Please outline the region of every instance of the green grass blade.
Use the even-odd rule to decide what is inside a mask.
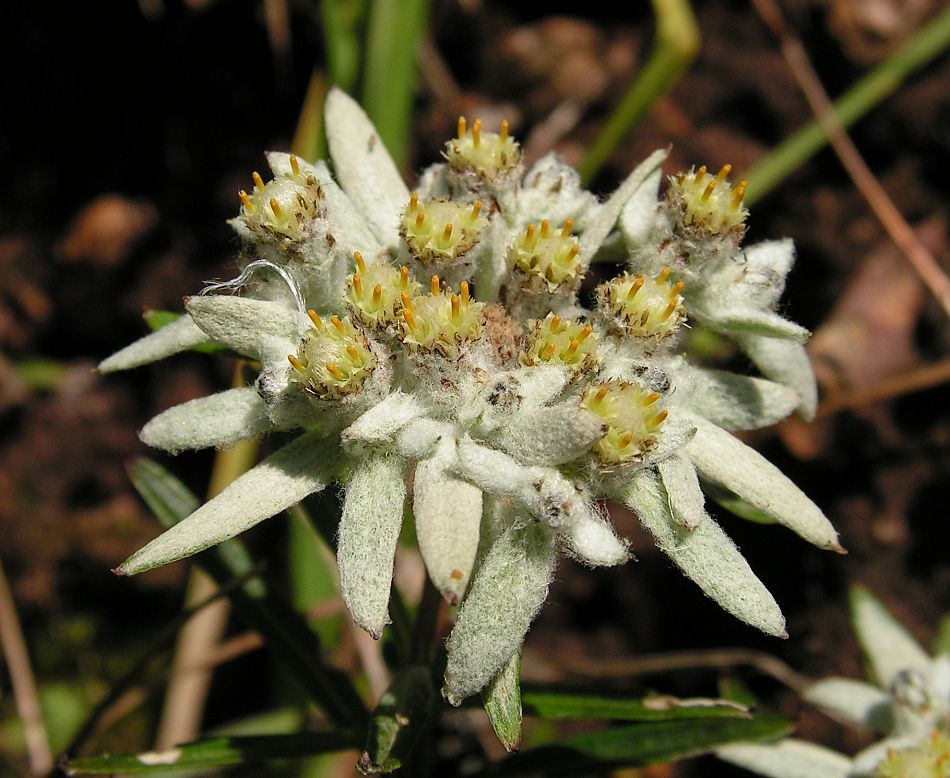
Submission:
[[[258,763],[271,760],[297,758],[354,748],[358,742],[354,732],[338,731],[334,732],[287,735],[232,737],[222,737],[203,740],[181,746],[161,753],[151,752],[137,754],[93,757],[70,760],[62,768],[68,776],[125,774],[132,775],[177,772],[188,768],[201,769]]]
[[[327,83],[323,73],[316,69],[312,72],[297,121],[291,146],[291,151],[300,158],[311,162],[327,157],[327,146],[323,123],[323,107],[327,92]]]
[[[230,594],[235,608],[251,627],[259,631],[271,649],[301,683],[305,690],[326,712],[333,721],[345,725],[364,726],[369,715],[347,674],[322,662],[320,642],[289,604],[269,590],[262,579],[256,577]],[[132,483],[164,527],[170,527],[191,513],[198,504],[197,500],[180,481],[157,463],[142,457],[134,462],[129,470]],[[252,572],[254,565],[241,541],[231,539],[196,556],[195,560],[219,585]]]
[[[508,752],[517,751],[521,748],[522,728],[522,701],[520,684],[521,654],[520,649],[510,659],[482,695],[484,707],[497,736]]]
[[[522,752],[497,765],[491,776],[568,776],[585,775],[625,767],[639,767],[700,754],[726,743],[741,740],[756,740],[777,738],[789,733],[792,728],[788,721],[778,716],[765,715],[747,718],[708,718],[650,722],[587,733],[563,740],[557,744]]]
[[[701,42],[700,31],[688,0],[652,0],[657,26],[655,46],[648,60],[608,121],[586,152],[578,170],[585,185],[590,182],[614,150],[655,101],[673,87],[699,53]]]
[[[724,700],[689,701],[663,697],[652,699],[606,696],[599,694],[591,694],[535,689],[525,689],[522,694],[525,712],[543,719],[566,720],[606,720],[647,722],[695,719],[748,719],[748,711]]]
[[[832,104],[833,110],[842,126],[847,128],[897,90],[909,75],[925,65],[950,46],[950,7],[923,27],[917,34],[894,54],[875,68]],[[829,142],[817,120],[813,120],[796,132],[766,155],[752,169],[735,178],[746,178],[748,183],[744,202],[749,205],[765,196],[786,177],[803,165],[807,160]]]
[[[366,11],[366,4],[364,0],[321,0],[321,9],[329,75],[331,83],[352,94],[357,84],[362,56],[362,48],[361,44]]]
[[[414,665],[401,672],[393,681],[381,698],[372,716],[366,750],[360,759],[358,765],[359,770],[365,774],[386,774],[396,771],[406,764],[428,724],[429,717],[435,705],[435,692],[432,684],[430,667],[422,665]]]
[[[417,73],[417,58],[419,47],[425,33],[428,15],[428,0],[376,0],[371,4],[368,22],[362,92],[362,105],[378,130],[381,139],[399,168],[405,165],[411,124],[412,105]]]

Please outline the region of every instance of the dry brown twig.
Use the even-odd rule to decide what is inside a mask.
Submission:
[[[753,5],[763,20],[779,40],[783,54],[817,120],[828,137],[830,144],[858,190],[863,196],[886,231],[946,313],[950,317],[950,280],[936,259],[921,242],[865,162],[835,114],[830,101],[800,41],[787,24],[775,0],[752,0]]]

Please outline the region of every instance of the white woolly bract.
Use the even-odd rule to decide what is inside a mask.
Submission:
[[[899,672],[909,670],[916,671],[926,678],[930,675],[931,659],[915,639],[894,618],[870,592],[862,588],[856,588],[852,594],[852,615],[855,631],[869,666],[871,677],[885,689],[889,687]]]
[[[705,510],[705,498],[700,486],[695,468],[688,458],[678,452],[657,463],[657,470],[668,497],[673,518],[685,529],[690,531],[709,517]]]
[[[278,302],[251,299],[226,295],[191,296],[186,301],[186,307],[191,317],[209,338],[243,355],[260,358],[265,351],[264,345],[272,337],[284,338],[295,352],[297,342],[312,325],[304,313]]]
[[[711,518],[706,517],[688,532],[671,513],[668,494],[654,473],[644,470],[634,476],[623,493],[616,495],[622,503],[636,512],[641,522],[653,535],[659,548],[692,580],[724,609],[741,620],[771,635],[785,636],[785,622],[780,609],[772,596],[753,572],[732,541]]]
[[[557,554],[553,530],[543,524],[531,523],[526,526],[513,526],[499,536],[488,551],[478,570],[447,643],[447,663],[442,694],[453,705],[457,705],[486,686],[521,645],[531,623],[546,598],[549,585],[554,573]]]
[[[726,430],[750,430],[772,425],[785,418],[801,403],[798,393],[788,386],[758,378],[739,375],[725,371],[690,367],[688,371],[683,401],[686,407]]]
[[[635,250],[646,244],[657,228],[657,219],[659,210],[657,200],[659,185],[662,178],[662,169],[658,168],[647,177],[628,200],[620,215],[619,224],[626,245],[629,250]]]
[[[392,443],[398,433],[406,424],[422,415],[426,407],[413,395],[397,390],[364,413],[340,434],[344,446],[356,444],[379,445]]]
[[[798,413],[808,421],[814,417],[817,405],[817,388],[814,374],[805,348],[801,343],[753,334],[737,334],[735,340],[739,346],[768,379],[785,385],[795,390],[799,397]]]
[[[271,430],[273,425],[267,414],[267,407],[253,386],[229,390],[187,402],[164,411],[147,423],[140,433],[141,440],[148,445],[175,454],[183,450],[226,446]]]
[[[480,489],[454,476],[449,470],[455,458],[455,441],[446,437],[440,443],[432,456],[417,463],[413,488],[413,512],[419,548],[431,580],[449,604],[455,605],[460,601],[469,583],[479,543],[479,532],[482,515],[482,493]]]
[[[763,457],[729,433],[700,417],[690,415],[690,421],[696,428],[696,434],[686,447],[686,453],[702,476],[725,487],[747,502],[818,547],[841,551],[836,531],[818,507],[780,471]]]
[[[220,493],[193,513],[134,554],[115,571],[120,574],[131,575],[184,558],[230,538],[290,507],[306,497],[325,488],[333,479],[340,458],[338,447],[317,433],[307,433],[283,447],[234,481]]]
[[[598,416],[581,408],[574,402],[551,407],[525,409],[510,415],[492,437],[492,442],[524,464],[554,466],[575,460],[589,450],[591,446],[607,432],[607,427]]]
[[[807,687],[802,694],[803,698],[814,705],[818,706],[835,715],[876,730],[884,729],[889,725],[891,699],[889,695],[877,687],[865,682],[846,678],[828,678],[817,682]]]
[[[101,362],[98,367],[99,372],[108,373],[135,368],[168,357],[209,341],[209,337],[195,323],[188,315],[182,317],[156,331],[137,340]]]
[[[589,514],[561,528],[558,533],[559,539],[569,554],[582,563],[592,567],[613,566],[625,563],[629,558],[627,542],[618,537],[609,521],[592,510]]]
[[[767,778],[847,778],[850,774],[851,762],[848,758],[829,749],[796,739],[788,739],[776,744],[735,743],[717,748],[715,753],[721,759],[730,763],[747,769]]]
[[[394,557],[403,517],[406,490],[404,462],[396,457],[378,454],[365,457],[357,462],[347,485],[337,540],[337,558],[342,596],[356,624],[378,639],[389,620],[388,607],[394,567]]]

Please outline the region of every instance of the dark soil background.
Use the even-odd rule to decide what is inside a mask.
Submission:
[[[222,388],[231,380],[233,365],[190,354],[126,374],[99,377],[93,365],[145,332],[140,313],[147,308],[180,310],[180,299],[208,279],[230,277],[237,246],[226,220],[238,210],[237,191],[264,162],[263,151],[288,147],[312,67],[324,62],[318,3],[289,2],[289,45],[269,37],[261,4],[242,1],[6,3],[0,13],[3,30],[0,219],[0,558],[10,580],[43,695],[66,733],[179,611],[186,568],[181,564],[130,580],[115,578],[109,570],[158,532],[130,485],[123,464],[146,451],[135,434],[149,417],[173,404]],[[749,439],[823,507],[840,532],[847,557],[819,552],[786,531],[717,514],[786,611],[790,640],[767,639],[727,616],[677,573],[627,515],[616,517],[639,559],[619,569],[591,572],[565,560],[547,606],[527,639],[525,678],[694,696],[714,695],[723,676],[739,677],[771,707],[801,721],[800,734],[852,753],[870,740],[802,707],[784,687],[749,667],[634,676],[640,655],[704,648],[743,647],[772,653],[806,676],[861,675],[861,659],[848,622],[847,589],[858,582],[869,588],[927,645],[950,604],[947,507],[950,494],[950,395],[939,381],[922,390],[893,385],[894,378],[912,382],[923,365],[947,360],[948,321],[891,244],[831,152],[823,151],[752,209],[748,242],[791,235],[799,250],[783,304],[788,315],[816,332],[811,347],[826,404],[818,422],[792,420]],[[610,13],[572,3],[519,4],[434,1],[430,39],[424,54],[408,177],[436,158],[459,113],[482,116],[490,127],[505,115],[533,158],[553,147],[576,163],[650,52],[653,24],[648,4],[625,3]],[[673,144],[666,170],[730,162],[741,172],[811,116],[772,36],[747,2],[695,2],[703,38],[702,54],[680,84],[655,106],[603,169],[593,188],[603,194],[652,149]],[[856,125],[851,135],[895,203],[947,267],[947,173],[950,168],[950,58],[942,56]],[[785,0],[784,9],[830,93],[836,96],[901,43],[942,4],[938,1]],[[207,726],[264,707],[270,695],[266,657],[260,651],[222,669],[211,693]],[[152,673],[143,704],[94,742],[91,751],[148,748],[160,697],[161,669]],[[0,775],[26,770],[14,731],[15,708],[5,670],[0,675]],[[211,453],[161,459],[199,494],[206,489]],[[283,526],[277,520],[252,536],[279,582]],[[739,775],[714,761],[702,759],[643,772],[653,776]],[[550,120],[565,105],[580,117],[569,127]],[[862,402],[860,392],[883,388],[887,398]]]

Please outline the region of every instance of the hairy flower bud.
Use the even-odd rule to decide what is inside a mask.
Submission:
[[[419,201],[417,193],[413,193],[409,204],[403,213],[400,226],[400,233],[413,257],[425,264],[436,263],[448,265],[469,252],[478,241],[480,232],[489,223],[479,215],[482,207],[480,200],[470,205],[447,200]]]
[[[590,324],[564,319],[550,312],[544,320],[535,322],[527,340],[526,348],[519,357],[520,363],[525,366],[532,366],[545,364],[567,366],[573,373],[590,372],[596,365],[598,360],[596,351],[597,339]]]
[[[742,202],[747,183],[743,179],[734,188],[725,180],[731,171],[731,165],[724,165],[716,176],[710,175],[705,165],[696,170],[691,169],[687,174],[682,172],[671,177],[666,199],[672,208],[674,221],[685,231],[708,237],[732,234],[741,238],[748,213]]]
[[[459,117],[457,137],[447,141],[443,154],[451,168],[459,172],[471,172],[484,179],[494,180],[517,167],[520,162],[522,154],[520,146],[508,133],[509,126],[507,120],[502,121],[500,133],[481,132],[481,119],[476,118],[468,132],[465,117]]]
[[[509,247],[507,258],[510,267],[526,277],[527,285],[539,285],[551,292],[563,286],[572,286],[579,278],[581,271],[579,258],[580,246],[577,238],[571,235],[572,222],[569,218],[559,230],[552,230],[549,220],[543,220],[540,225],[529,224],[524,233],[519,235]]]
[[[289,355],[288,359],[291,363],[306,391],[322,399],[337,399],[359,390],[376,365],[376,360],[365,338],[347,317],[341,320],[338,316],[331,316],[327,325],[314,311],[308,311],[314,327],[303,341],[297,355]]]
[[[620,329],[628,335],[643,338],[662,338],[675,332],[686,316],[681,293],[684,285],[682,281],[674,284],[669,283],[670,268],[664,268],[654,279],[639,274],[635,276],[625,273],[602,285],[597,291],[599,309]]]
[[[304,240],[309,226],[318,216],[323,193],[315,177],[302,172],[296,157],[290,155],[291,172],[278,175],[266,185],[257,171],[252,174],[254,185],[251,195],[242,189],[239,194],[242,202],[239,218],[251,232],[296,241]]]
[[[582,398],[581,407],[596,414],[608,425],[608,430],[604,437],[594,445],[594,452],[601,463],[607,466],[624,464],[638,460],[655,447],[658,434],[667,416],[667,411],[657,408],[661,395],[643,388],[636,384],[617,381],[611,381],[589,386]]]
[[[438,277],[433,275],[430,294],[412,298],[406,293],[402,293],[401,324],[401,340],[414,351],[437,352],[448,358],[454,359],[458,356],[460,343],[474,341],[480,338],[482,331],[482,311],[484,304],[471,299],[467,282],[462,282],[459,294],[453,294],[450,290],[440,291]]]
[[[401,303],[401,295],[406,294],[412,297],[422,286],[410,277],[408,268],[404,266],[398,269],[384,263],[367,266],[360,252],[354,252],[356,271],[349,277],[346,290],[346,302],[355,317],[370,329],[378,330],[395,321],[397,316],[396,309]]]

